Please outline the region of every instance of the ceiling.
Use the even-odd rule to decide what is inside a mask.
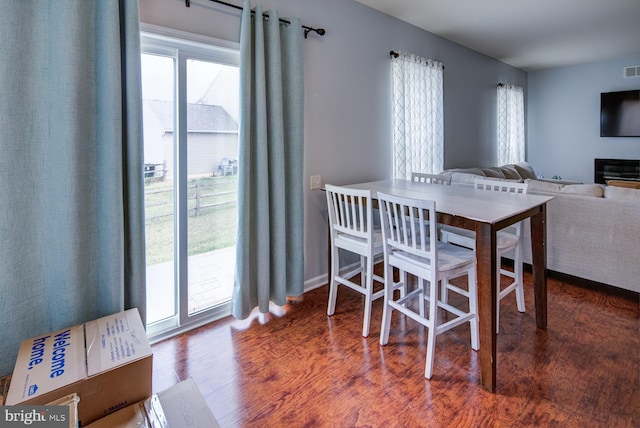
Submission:
[[[640,0],[355,0],[366,5],[457,43],[521,69],[528,71],[614,59],[640,54]]]

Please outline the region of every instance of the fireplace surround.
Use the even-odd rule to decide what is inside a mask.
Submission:
[[[594,183],[606,184],[606,180],[619,180],[640,182],[640,160],[636,159],[606,159],[596,158],[594,161]]]

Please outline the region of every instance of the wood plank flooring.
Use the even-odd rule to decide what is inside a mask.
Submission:
[[[300,302],[287,305],[282,316],[270,315],[270,320],[262,325],[256,318],[250,323],[228,318],[154,345],[153,390],[158,392],[188,377],[193,378],[222,427],[640,427],[640,307],[637,293],[613,293],[565,278],[552,275],[548,281],[548,331],[536,329],[531,272],[525,271],[526,313],[517,313],[514,295],[502,301],[498,340],[497,391],[494,395],[479,387],[479,363],[477,355],[470,347],[468,326],[461,326],[437,337],[433,378],[429,381],[423,377],[425,360],[425,329],[412,320],[394,314],[389,344],[381,347],[378,342],[382,305],[382,300],[374,302],[370,337],[361,337],[364,297],[342,286],[339,291],[336,312],[331,318],[326,315],[328,288],[324,286],[305,294]]]

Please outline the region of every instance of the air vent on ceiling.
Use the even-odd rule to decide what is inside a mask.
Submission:
[[[640,65],[635,65],[637,66],[632,66],[624,67],[624,76],[625,78],[636,77],[640,77]]]

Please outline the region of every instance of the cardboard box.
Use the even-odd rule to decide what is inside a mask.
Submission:
[[[149,397],[152,391],[152,351],[136,308],[79,325],[22,341],[5,405],[30,404],[45,404],[75,392],[79,397],[78,418],[81,425],[85,425],[115,411]]]
[[[69,417],[68,422],[69,428],[78,428],[78,416],[77,407],[79,400],[79,398],[77,394],[74,393],[48,403],[46,404],[49,406],[65,406],[69,407]]]
[[[189,426],[196,427],[200,427],[217,428],[219,425],[193,380],[190,378],[157,394],[163,409],[169,427],[176,428]]]
[[[192,379],[189,378],[141,402],[137,403],[94,422],[85,428],[174,428],[193,427],[220,428],[218,424]]]
[[[144,402],[139,402],[121,409],[94,422],[84,428],[166,428],[164,427],[157,427],[150,424],[146,415],[144,404]]]
[[[5,401],[11,381],[11,375],[9,375],[4,377],[0,378],[0,406],[5,404]]]

